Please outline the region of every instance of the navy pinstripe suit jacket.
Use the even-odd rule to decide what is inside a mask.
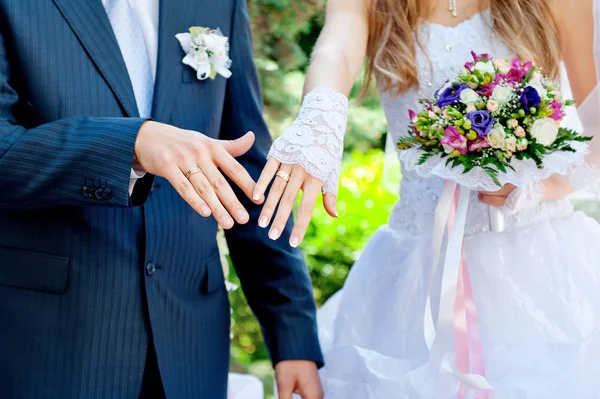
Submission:
[[[139,394],[150,335],[154,340],[165,391],[169,398],[225,399],[229,354],[229,306],[216,241],[217,224],[194,213],[164,179],[148,176],[138,182],[132,199],[127,193],[135,138],[141,124],[124,61],[100,0],[0,0],[0,398],[83,398],[87,399],[134,398]],[[264,164],[270,140],[262,115],[262,101],[252,56],[249,23],[244,0],[161,0],[158,64],[153,119],[224,139],[234,139],[251,129],[257,134],[257,144],[240,160],[256,180]],[[227,236],[233,260],[248,298],[261,323],[274,362],[290,359],[322,360],[316,332],[314,299],[301,254],[288,246],[289,228],[280,242],[269,241],[264,230],[257,228],[258,208],[245,200],[252,222],[232,229]],[[232,78],[198,82],[192,69],[180,63],[184,55],[174,35],[196,25],[218,28],[231,38]]]

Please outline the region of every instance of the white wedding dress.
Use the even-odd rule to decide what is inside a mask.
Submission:
[[[493,388],[489,396],[495,399],[596,399],[600,397],[600,225],[580,212],[575,212],[568,199],[545,203],[507,218],[505,232],[490,233],[489,209],[472,194],[465,233],[465,252],[478,313],[487,379]],[[443,187],[442,179],[424,179],[404,170],[399,200],[387,225],[377,231],[352,269],[343,289],[318,312],[319,328],[326,364],[321,373],[326,399],[444,399],[457,397],[458,381],[430,363],[424,336],[424,313],[432,256],[432,234],[436,204]],[[421,90],[410,90],[397,98],[382,92],[381,97],[389,123],[389,131],[395,141],[405,134],[409,123],[407,109],[417,109],[419,97],[429,97],[449,79],[455,78],[465,62],[471,59],[471,51],[489,54],[497,58],[508,58],[512,55],[499,36],[492,34],[489,10],[453,28],[427,23],[419,34],[428,57],[417,49]],[[434,295],[434,303],[439,303],[439,295]]]

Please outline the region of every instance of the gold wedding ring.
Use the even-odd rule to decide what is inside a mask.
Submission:
[[[202,173],[202,170],[199,168],[192,168],[185,174],[185,178],[189,180],[192,175],[198,173]]]
[[[289,182],[290,178],[290,174],[282,170],[278,170],[276,174],[276,176],[277,176],[281,178],[287,183]]]

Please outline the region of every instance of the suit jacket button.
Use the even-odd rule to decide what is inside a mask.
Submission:
[[[88,197],[89,195],[89,187],[87,186],[83,186],[85,187],[82,187],[81,193],[84,197]]]
[[[146,271],[147,275],[151,276],[155,273],[156,269],[155,265],[151,262],[149,262],[146,266]]]
[[[91,199],[95,198],[96,194],[96,189],[92,187],[90,189],[89,187],[88,194],[88,198],[93,198]]]
[[[104,200],[110,200],[112,197],[112,191],[109,189],[107,188],[103,190],[103,194],[102,195]]]
[[[99,200],[101,200],[103,199],[103,195],[104,191],[103,189],[97,189],[95,193],[95,198]]]

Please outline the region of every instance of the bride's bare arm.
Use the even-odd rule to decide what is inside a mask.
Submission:
[[[325,25],[320,35],[312,55],[311,65],[308,70],[305,83],[305,95],[316,87],[325,86],[343,94],[348,95],[362,67],[365,57],[368,38],[368,0],[328,0]]]
[[[368,38],[368,12],[370,0],[328,0],[325,24],[312,55],[311,64],[306,75],[303,106],[297,121],[274,143],[266,166],[257,184],[254,199],[260,201],[272,180],[272,186],[258,223],[264,229],[272,223],[268,236],[275,240],[279,238],[291,214],[300,191],[303,192],[296,223],[289,240],[293,248],[301,243],[311,220],[315,204],[321,190],[325,193],[323,199],[326,211],[333,217],[337,217],[336,196],[343,146],[343,137],[346,127],[348,103],[347,97],[363,65],[366,53]],[[277,214],[273,217],[278,206]]]

